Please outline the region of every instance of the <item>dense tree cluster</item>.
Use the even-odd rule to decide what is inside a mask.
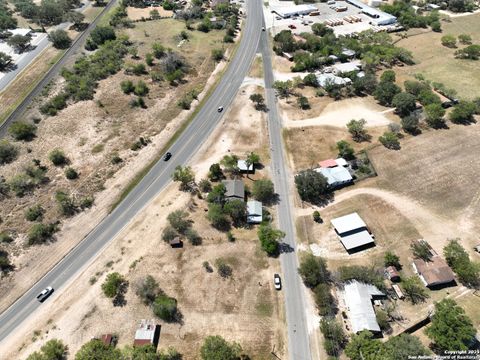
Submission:
[[[324,202],[329,197],[330,193],[328,187],[327,179],[320,173],[312,169],[308,169],[299,172],[295,177],[295,181],[296,187],[300,197],[303,201],[307,201],[316,204]]]
[[[426,16],[417,14],[411,5],[408,1],[399,0],[395,0],[392,4],[383,4],[381,7],[382,10],[393,15],[397,17],[399,23],[406,28],[426,28],[431,25],[432,30],[437,31],[437,32],[441,31],[441,26],[439,21],[440,17],[437,11],[431,11]]]
[[[458,239],[451,239],[443,249],[445,258],[449,265],[458,276],[459,280],[467,286],[472,287],[477,287],[480,283],[480,263],[471,261],[467,252],[460,243]]]

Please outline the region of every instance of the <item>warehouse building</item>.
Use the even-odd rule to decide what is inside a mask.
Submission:
[[[392,15],[371,7],[359,0],[346,0],[346,2],[360,9],[362,13],[366,15],[371,18],[371,23],[378,26],[386,25],[390,25],[396,23],[397,19],[396,17]]]
[[[375,245],[374,240],[366,225],[356,212],[341,217],[332,219],[331,222],[341,242],[349,254],[360,251]]]
[[[300,5],[280,7],[272,7],[272,12],[275,13],[283,18],[290,18],[294,16],[305,15],[307,15],[311,13],[311,12],[318,11],[317,7],[310,5],[306,4],[302,4]]]

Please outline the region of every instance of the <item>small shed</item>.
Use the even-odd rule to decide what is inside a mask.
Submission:
[[[250,173],[250,172],[253,173],[254,171],[254,164],[247,164],[246,160],[238,160],[237,162],[237,166],[241,172]]]
[[[102,336],[101,334],[100,341],[102,342],[106,345],[108,346],[112,345],[113,341],[113,335],[111,334],[103,334]]]
[[[385,272],[387,276],[392,282],[396,282],[400,281],[400,275],[395,266],[388,266],[385,270]]]
[[[322,168],[330,168],[338,166],[337,162],[333,159],[328,159],[320,162],[319,165]]]
[[[247,202],[247,223],[253,224],[257,224],[262,222],[263,218],[262,203],[258,201],[254,200],[251,200]]]
[[[152,345],[156,349],[157,349],[160,336],[160,325],[156,324],[154,320],[148,320],[142,319],[135,333],[134,341],[132,346],[139,346]]]
[[[178,236],[173,239],[169,241],[170,246],[173,248],[181,248],[183,247],[183,243],[181,239]]]

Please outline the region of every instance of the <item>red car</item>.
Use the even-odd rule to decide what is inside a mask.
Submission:
[[[296,26],[292,24],[291,23],[288,27],[291,29],[296,29]]]

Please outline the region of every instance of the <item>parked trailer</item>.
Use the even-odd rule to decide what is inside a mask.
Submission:
[[[343,12],[348,10],[348,7],[344,6],[340,6],[342,7],[336,7],[335,10],[337,12]]]
[[[394,290],[396,294],[399,299],[404,299],[405,297],[401,289],[398,284],[393,284],[392,287]]]

